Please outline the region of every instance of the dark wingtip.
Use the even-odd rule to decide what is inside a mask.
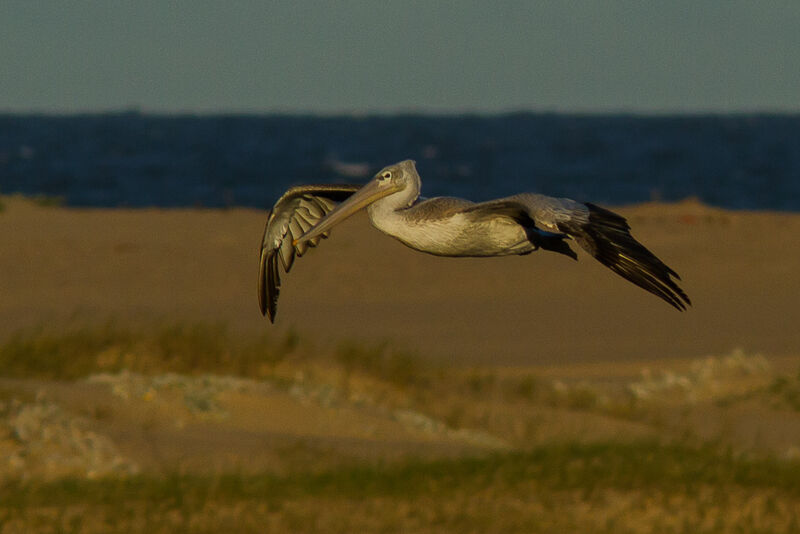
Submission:
[[[266,292],[263,281],[263,276],[259,276],[259,280],[258,295],[258,299],[259,309],[263,317],[267,314],[266,297]]]
[[[679,311],[686,311],[692,304],[690,299],[673,278],[680,280],[676,272],[670,268],[634,238],[629,232],[629,226],[623,217],[610,211],[586,202],[589,212],[589,223],[568,228],[579,243],[600,262],[622,277],[663,300]]]
[[[280,283],[278,275],[275,254],[262,250],[260,261],[258,283],[258,301],[261,314],[268,317],[271,323],[274,323],[276,312],[276,305],[278,289],[277,287]]]
[[[266,276],[265,267],[266,255],[262,249],[259,267],[258,284],[258,302],[260,311],[263,317],[266,313]]]
[[[273,323],[276,315],[278,298],[281,284],[278,268],[278,262],[276,257],[277,253],[274,252],[268,256],[267,265],[267,312],[270,322]]]

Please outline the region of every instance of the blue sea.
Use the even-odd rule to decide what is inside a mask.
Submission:
[[[291,185],[306,183],[363,182],[384,165],[408,158],[417,160],[425,196],[451,195],[479,201],[527,190],[615,206],[652,200],[675,201],[690,197],[724,208],[800,211],[800,115],[708,115],[666,116],[527,114],[456,116],[429,116],[423,115],[326,117],[274,115],[198,116],[162,116],[126,112],[108,114],[61,116],[31,115],[0,115],[0,192],[61,197],[67,205],[116,207],[235,206],[268,207]]]

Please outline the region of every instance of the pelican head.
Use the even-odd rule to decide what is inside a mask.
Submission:
[[[405,160],[383,168],[365,185],[333,210],[294,242],[295,245],[304,243],[327,232],[334,226],[360,210],[382,199],[400,192],[407,193],[398,196],[398,207],[410,205],[418,197],[420,186],[420,179],[413,160]]]

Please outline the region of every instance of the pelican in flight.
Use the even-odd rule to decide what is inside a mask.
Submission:
[[[421,181],[413,160],[406,160],[380,170],[364,187],[349,184],[300,186],[291,188],[278,200],[268,216],[261,247],[258,292],[261,312],[274,322],[281,283],[278,263],[288,274],[295,259],[328,235],[333,226],[365,207],[373,226],[413,249],[438,256],[463,257],[484,257],[528,254],[539,249],[556,252],[577,259],[568,242],[571,238],[593,257],[619,275],[662,299],[680,311],[692,303],[689,298],[673,279],[681,280],[679,276],[633,237],[623,216],[593,204],[529,193],[478,203],[451,197],[420,199]]]

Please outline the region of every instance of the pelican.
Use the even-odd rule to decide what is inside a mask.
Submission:
[[[681,312],[692,302],[674,280],[680,277],[631,235],[629,226],[622,216],[594,204],[530,193],[523,193],[495,200],[477,203],[458,198],[440,197],[425,199],[420,197],[421,180],[413,160],[407,160],[382,168],[364,187],[350,184],[300,186],[289,189],[276,203],[268,216],[261,247],[258,287],[260,311],[274,322],[281,283],[278,263],[288,274],[295,259],[328,235],[333,227],[364,207],[373,226],[411,248],[432,255],[454,257],[484,257],[528,254],[539,249],[555,252],[577,259],[567,240],[572,239],[593,257],[619,275],[662,299]]]

